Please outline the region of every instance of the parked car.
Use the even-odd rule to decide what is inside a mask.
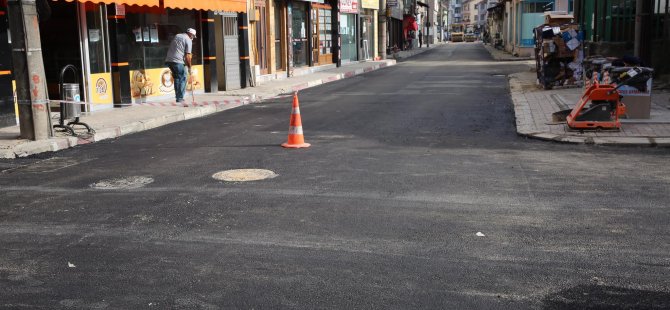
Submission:
[[[477,37],[476,36],[475,34],[471,33],[466,33],[464,36],[464,41],[467,42],[475,42]]]

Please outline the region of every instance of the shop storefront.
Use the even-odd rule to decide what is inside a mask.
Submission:
[[[312,66],[324,65],[333,63],[333,54],[335,46],[333,39],[333,16],[332,7],[328,4],[312,3],[310,11],[311,31],[311,60]]]
[[[360,18],[360,50],[359,52],[361,60],[371,60],[375,57],[376,53],[375,32],[375,28],[374,15],[361,15]]]
[[[337,51],[336,29],[337,21],[333,8],[330,4],[321,2],[293,1],[288,2],[288,19],[290,23],[288,36],[291,38],[290,47],[290,58],[291,62],[289,67],[293,69],[310,66],[320,66],[334,63],[334,56]]]
[[[377,40],[378,36],[376,27],[377,23],[377,14],[379,7],[379,1],[369,0],[362,0],[361,3],[362,12],[359,18],[360,30],[359,59],[364,60],[369,60],[373,59],[378,55]]]
[[[273,0],[273,36],[272,38],[274,51],[273,56],[274,72],[281,72],[286,71],[288,63],[287,58],[287,46],[286,42],[287,34],[287,26],[286,17],[287,15],[286,0]]]
[[[76,74],[68,72],[64,76],[65,82],[80,82],[80,99],[85,102],[84,110],[89,112],[140,101],[174,99],[174,89],[171,74],[163,62],[169,45],[176,34],[185,32],[188,27],[198,30],[198,38],[193,41],[193,74],[187,80],[187,90],[204,91],[206,80],[212,81],[215,86],[217,78],[213,11],[246,12],[246,0],[122,0],[114,1],[54,0],[48,2],[50,14],[40,18],[39,26],[49,98],[58,99],[61,70],[68,65],[73,65],[77,70]],[[0,127],[15,125],[17,117],[13,100],[11,61],[0,64]],[[7,35],[8,31],[6,5],[0,1],[0,57],[11,60],[11,49]],[[239,64],[239,53],[235,57]]]
[[[308,36],[308,32],[310,28],[309,23],[309,2],[297,1],[290,1],[289,12],[291,18],[291,28],[292,38],[291,43],[293,67],[297,68],[309,66],[310,62],[309,56],[310,54],[310,44]]]
[[[358,60],[358,27],[358,4],[357,0],[340,0],[339,3],[340,17],[339,30],[341,41],[341,59],[342,63],[345,63]]]
[[[250,28],[251,34],[249,35],[253,38],[252,51],[254,62],[256,66],[256,73],[262,75],[269,73],[269,50],[268,46],[269,42],[268,26],[269,24],[267,0],[254,0],[254,5],[253,16],[250,17]]]
[[[394,50],[399,50],[403,49],[404,44],[403,29],[403,19],[404,5],[403,1],[396,1],[395,6],[389,7],[390,15],[387,19],[387,45],[388,43],[387,53],[392,54]]]
[[[133,102],[174,99],[174,87],[171,74],[164,62],[170,43],[177,34],[184,33],[187,28],[194,28],[199,33],[192,46],[192,75],[187,78],[187,91],[203,92],[205,88],[205,71],[209,71],[207,79],[216,79],[216,70],[205,70],[205,64],[216,59],[214,51],[202,42],[213,39],[213,13],[205,10],[229,8],[245,11],[247,2],[236,0],[206,0],[195,3],[181,0],[128,0],[109,5],[83,1],[75,2],[59,0],[50,3],[52,13],[50,19],[41,23],[40,27],[45,65],[45,70],[51,98],[58,98],[58,84],[60,71],[65,65],[72,64],[79,70],[81,85],[81,99],[89,104],[85,105],[87,111],[94,111]],[[79,34],[68,36],[63,33]]]
[[[165,56],[173,39],[177,34],[184,33],[187,28],[194,28],[198,33],[202,33],[200,26],[200,12],[192,10],[165,9],[140,7],[127,7],[125,17],[127,28],[126,34],[130,39],[127,46],[131,97],[135,101],[153,97],[173,97],[174,88],[170,70],[165,65]],[[192,51],[192,76],[188,78],[187,91],[203,91],[203,87],[202,44],[199,37],[193,40]]]

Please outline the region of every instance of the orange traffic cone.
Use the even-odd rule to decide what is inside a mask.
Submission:
[[[290,119],[290,125],[288,133],[288,141],[282,144],[283,147],[288,148],[298,148],[309,147],[310,145],[309,143],[305,143],[303,134],[301,118],[300,113],[298,96],[296,91],[294,95],[293,100],[292,113]]]

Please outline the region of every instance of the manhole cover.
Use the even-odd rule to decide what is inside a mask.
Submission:
[[[99,181],[91,185],[92,188],[97,189],[109,190],[124,189],[134,189],[143,187],[148,184],[153,183],[154,179],[150,177],[142,176],[133,176],[129,177],[112,179],[107,179]]]
[[[215,173],[212,177],[217,180],[223,181],[234,182],[239,182],[254,181],[273,178],[279,176],[272,171],[268,170],[260,169],[237,169],[235,170],[228,170]]]

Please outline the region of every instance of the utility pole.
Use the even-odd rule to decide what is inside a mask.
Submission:
[[[429,6],[428,7],[426,11],[427,11],[426,22],[426,28],[425,35],[427,48],[431,47],[430,46],[430,31],[432,27],[431,16],[432,18],[434,6],[434,1],[428,1]]]
[[[386,0],[380,0],[380,8],[384,8],[383,15],[378,17],[379,25],[379,33],[378,31],[379,39],[378,47],[379,53],[379,57],[383,60],[387,58],[386,48],[387,44],[387,26],[389,21],[390,15],[389,7]]]
[[[17,100],[19,108],[20,138],[35,140],[41,140],[48,139],[51,135],[51,129],[49,125],[49,111],[46,82],[41,46],[36,0],[8,0],[8,15],[12,46],[12,56],[14,68],[14,76],[16,83]]]

